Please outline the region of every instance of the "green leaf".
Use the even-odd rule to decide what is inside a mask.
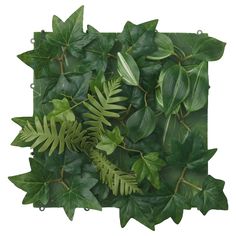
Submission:
[[[60,20],[57,16],[54,16],[52,22],[53,32],[47,35],[47,40],[53,45],[57,45],[65,47],[73,56],[78,56],[81,49],[90,43],[95,37],[93,34],[83,33],[83,17],[84,7],[82,6],[76,11],[64,22]]]
[[[65,98],[61,99],[63,100],[58,99],[54,99],[51,101],[53,104],[54,108],[47,116],[47,117],[49,120],[53,117],[55,120],[56,121],[61,122],[65,121],[69,121],[71,122],[75,121],[75,116],[71,109],[70,105],[67,99]]]
[[[34,159],[30,158],[29,161],[30,159],[31,172],[14,176],[9,177],[9,180],[19,188],[26,192],[27,192],[26,196],[24,197],[23,204],[28,204],[38,202],[38,201],[45,205],[48,203],[49,199],[49,185],[48,180],[52,177],[52,173],[47,171],[42,165],[42,164]]]
[[[12,121],[19,125],[19,126],[24,127],[27,123],[28,121],[30,124],[34,124],[34,120],[33,117],[16,117],[12,118]]]
[[[136,142],[150,135],[154,130],[156,126],[155,115],[151,108],[148,106],[138,110],[129,117],[126,123],[127,128],[128,132],[128,137],[134,142]]]
[[[156,33],[155,40],[155,41],[157,48],[150,56],[147,56],[148,59],[155,60],[160,60],[168,57],[174,53],[174,46],[170,38],[166,35],[162,33]]]
[[[148,200],[149,200],[148,197],[144,196],[139,196],[131,195],[131,196],[119,198],[118,199],[114,206],[120,208],[120,221],[121,227],[125,227],[128,222],[131,218],[133,218],[152,230],[155,230],[155,225],[153,221],[152,214],[152,207]]]
[[[144,178],[147,178],[152,185],[156,188],[158,189],[160,187],[160,183],[159,172],[161,169],[165,164],[165,163],[161,158],[160,160],[159,153],[157,152],[153,152],[149,153],[140,158],[133,164],[132,169],[136,174],[137,178],[137,179],[140,183]]]
[[[193,70],[188,71],[188,73],[190,80],[190,91],[188,96],[184,102],[184,104],[188,112],[191,112],[196,111],[202,108],[206,105],[208,97],[209,82],[208,81],[208,66],[206,62],[202,62],[202,63],[192,69]]]
[[[154,213],[155,217],[155,222],[158,224],[171,217],[173,221],[177,224],[180,223],[181,220],[183,216],[183,210],[186,209],[190,209],[190,206],[186,200],[183,196],[177,193],[174,193],[174,194],[158,196],[156,196],[155,203]]]
[[[72,220],[74,215],[75,209],[78,208],[84,208],[100,210],[102,209],[100,204],[96,198],[91,191],[91,187],[92,188],[96,185],[97,181],[96,179],[90,177],[84,176],[85,177],[75,176],[68,181],[69,183],[67,187],[61,184],[55,184],[52,188],[52,198],[56,205],[64,208],[65,212],[70,220]]]
[[[118,63],[117,68],[118,66],[118,72],[122,78],[124,82],[128,85],[134,86],[138,86],[139,85],[139,81],[140,73],[139,69],[135,61],[132,56],[127,53],[123,53],[118,52]]]
[[[178,142],[176,141],[172,143],[172,153],[167,159],[169,164],[170,163],[180,167],[186,167],[189,169],[195,169],[200,167],[204,167],[213,156],[216,153],[217,149],[215,149],[207,150],[207,149],[201,137],[197,135],[191,134],[186,137],[186,138],[183,143]]]
[[[90,89],[94,95],[95,93],[95,87],[96,87],[100,90],[102,90],[104,82],[106,81],[104,74],[104,72],[100,71],[97,75],[95,79],[90,81]]]
[[[128,173],[121,170],[115,165],[108,160],[104,154],[99,151],[95,149],[91,152],[90,157],[92,158],[93,162],[97,168],[100,173],[100,177],[103,183],[106,183],[111,190],[114,195],[117,196],[118,194],[123,195],[129,195],[133,193],[139,192],[140,194],[141,190],[138,188],[135,176],[131,173]]]
[[[194,206],[195,206],[201,211],[203,215],[207,214],[208,211],[212,209],[221,210],[227,210],[228,206],[227,199],[223,192],[224,185],[224,181],[216,179],[209,175],[205,180],[202,187],[202,190],[197,193],[194,197],[192,202]]]
[[[105,134],[101,136],[101,141],[96,145],[96,149],[97,148],[104,151],[109,155],[114,152],[114,151],[118,145],[122,142],[124,137],[121,136],[120,131],[118,127],[115,127],[112,131],[106,130],[106,132]]]
[[[166,115],[167,116],[171,114],[178,106],[179,104],[183,102],[188,95],[189,93],[189,78],[184,68],[178,65],[175,65],[164,71],[163,75],[163,80],[161,90],[162,90],[163,108]]]
[[[193,53],[192,57],[201,60],[208,61],[212,61],[219,60],[222,56],[224,52],[224,49],[226,44],[223,42],[211,37],[205,37],[203,38],[199,38],[193,48]]]
[[[156,27],[158,20],[155,20],[147,22],[137,25],[136,25],[128,21],[125,25],[123,30],[121,34],[117,37],[123,45],[122,44],[124,50],[128,52],[135,58],[150,54],[155,48],[154,38],[155,36]]]

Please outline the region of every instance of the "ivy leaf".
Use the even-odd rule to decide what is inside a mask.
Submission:
[[[132,56],[127,53],[122,53],[118,52],[118,63],[117,68],[118,66],[118,72],[122,78],[124,82],[128,85],[134,86],[138,86],[139,85],[139,81],[140,73],[139,69],[135,61]]]
[[[152,230],[156,229],[154,227],[155,225],[153,221],[152,214],[152,205],[149,203],[148,198],[149,197],[143,196],[129,195],[131,196],[124,197],[120,197],[114,205],[115,207],[119,207],[120,209],[120,221],[121,227],[125,227],[125,226],[131,218],[133,218]]]
[[[201,137],[197,135],[192,134],[187,136],[183,143],[177,142],[179,141],[174,141],[172,144],[172,154],[167,158],[168,162],[168,163],[173,164],[176,166],[182,167],[186,167],[189,169],[194,169],[205,166],[208,162],[214,155],[216,153],[217,149],[215,149],[207,150]]]
[[[118,37],[120,41],[123,45],[123,49],[130,53],[134,58],[150,54],[155,48],[155,44],[154,41],[156,26],[158,22],[158,20],[154,20],[137,25],[136,25],[128,21],[125,25],[123,30],[121,34]]]
[[[224,49],[226,44],[223,42],[211,37],[206,37],[198,39],[193,48],[193,52],[192,57],[200,60],[207,61],[212,61],[219,60],[222,56],[224,52]]]
[[[87,34],[83,32],[83,17],[84,7],[82,6],[76,11],[64,22],[61,20],[56,16],[53,17],[52,25],[53,27],[53,32],[47,35],[47,40],[54,45],[56,44],[57,45],[62,46],[68,49],[68,50],[72,55],[76,57],[79,55],[78,53],[82,48],[88,44],[95,38],[93,34]]]
[[[162,86],[161,88],[162,92],[163,104],[163,108],[166,115],[167,116],[177,108],[179,104],[185,100],[189,93],[189,78],[185,70],[179,65],[174,65],[169,68],[162,73],[163,79]]]
[[[190,80],[190,91],[188,96],[184,102],[184,104],[188,112],[191,112],[196,111],[202,108],[206,105],[208,97],[208,91],[209,87],[208,78],[208,67],[207,62],[203,62],[188,72],[188,73]]]
[[[157,47],[157,49],[149,56],[147,56],[148,59],[155,60],[160,60],[168,57],[174,53],[174,47],[173,43],[170,38],[166,35],[162,33],[159,33],[157,32],[154,40]]]
[[[133,164],[132,169],[136,174],[137,178],[137,179],[140,183],[144,178],[147,178],[152,185],[156,188],[158,189],[160,187],[160,183],[159,172],[161,169],[165,164],[165,163],[161,158],[160,160],[159,153],[157,152],[153,152],[149,153],[140,158]]]
[[[26,192],[28,192],[27,193],[23,200],[23,204],[28,204],[38,202],[40,202],[45,205],[48,203],[49,199],[49,187],[48,180],[52,177],[52,173],[46,170],[45,169],[42,164],[34,159],[30,158],[29,161],[30,159],[31,172],[14,176],[9,177],[9,180],[19,188]]]
[[[128,132],[128,136],[132,141],[136,143],[138,141],[150,135],[154,130],[156,126],[155,115],[151,108],[147,106],[143,108],[138,110],[129,117],[126,123],[127,128]]]
[[[96,149],[97,148],[104,151],[109,155],[114,151],[119,144],[123,141],[124,137],[121,136],[120,131],[118,127],[115,127],[112,131],[106,130],[106,132],[105,134],[101,136],[101,141],[96,145]]]
[[[19,55],[18,56],[19,59],[29,66],[34,70],[35,78],[41,78],[46,77],[50,75],[52,76],[59,73],[52,69],[53,60],[60,52],[60,48],[56,46],[52,47],[46,40],[41,40],[39,45],[34,48],[36,49],[29,51],[28,51]]]
[[[181,195],[177,193],[171,193],[173,194],[169,194],[157,195],[155,198],[154,213],[156,225],[171,217],[173,221],[177,224],[180,223],[181,220],[183,216],[183,210],[186,209],[190,209],[191,207],[185,198]]]
[[[101,206],[100,204],[90,190],[96,185],[97,181],[96,179],[90,177],[84,176],[85,177],[75,176],[69,181],[69,183],[67,187],[61,184],[54,184],[52,187],[52,198],[55,203],[58,207],[63,207],[69,219],[72,220],[74,215],[75,209],[78,208],[87,208],[92,209],[101,210]]]
[[[60,122],[67,121],[71,121],[71,122],[75,121],[75,116],[71,109],[70,105],[67,99],[65,98],[61,99],[63,100],[57,99],[53,99],[52,101],[54,108],[47,116],[47,118],[50,120],[53,116],[55,120],[56,121]]]
[[[212,209],[221,210],[227,210],[228,206],[227,199],[223,192],[224,185],[224,181],[216,179],[209,175],[210,176],[207,176],[203,184],[202,189],[202,190],[197,193],[194,197],[192,203],[195,206],[201,211],[203,215],[206,215],[208,211]]]

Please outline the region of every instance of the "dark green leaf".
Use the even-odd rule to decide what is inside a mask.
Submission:
[[[79,51],[85,46],[91,42],[95,37],[93,34],[83,33],[83,11],[84,9],[85,8],[81,7],[76,11],[64,22],[62,21],[56,16],[53,17],[52,25],[53,27],[53,32],[47,35],[47,37],[48,41],[53,44],[51,45],[56,45],[64,47],[74,56],[78,56]]]
[[[150,135],[154,130],[156,126],[155,115],[151,108],[147,106],[139,110],[138,110],[130,116],[126,123],[126,124],[128,131],[128,137],[134,142],[136,142]]]
[[[176,109],[181,102],[183,102],[189,93],[189,78],[185,70],[180,66],[178,64],[167,69],[163,74],[163,80],[161,89],[163,102],[163,106],[165,114],[168,115]]]
[[[155,44],[156,42],[157,49],[149,56],[146,58],[153,60],[160,60],[165,58],[168,57],[174,53],[174,46],[170,38],[166,35],[162,33],[156,33],[155,40]]]
[[[141,157],[133,164],[132,169],[136,174],[137,178],[137,179],[140,183],[144,178],[147,178],[154,187],[158,189],[160,187],[160,183],[159,172],[161,169],[165,164],[165,163],[161,158],[160,160],[159,153],[157,152],[151,152]]]
[[[224,181],[216,179],[209,175],[204,182],[202,188],[203,189],[194,196],[192,204],[195,206],[205,215],[208,211],[212,209],[221,210],[226,210],[228,209],[228,205],[226,197],[223,192],[224,185]]]
[[[224,52],[224,49],[226,44],[223,42],[211,37],[205,37],[203,38],[199,38],[199,39],[196,43],[193,48],[193,57],[198,59],[201,60],[208,61],[212,61],[219,60],[222,56]]]
[[[45,205],[48,203],[49,197],[49,185],[48,180],[52,177],[52,173],[45,170],[41,163],[40,163],[34,159],[30,159],[31,170],[32,171],[27,173],[15,176],[13,176],[9,177],[9,180],[19,188],[26,192],[27,192],[26,196],[24,197],[23,204],[28,204],[38,202],[38,201]]]
[[[196,111],[202,108],[206,105],[208,97],[208,92],[209,86],[208,79],[208,75],[207,70],[208,72],[208,66],[206,62],[202,62],[201,64],[193,68],[192,70],[188,71],[189,79],[190,77],[190,91],[188,96],[184,102],[184,104],[188,112],[191,112]]]
[[[97,75],[96,78],[90,81],[90,89],[93,93],[94,95],[95,93],[95,87],[96,87],[100,90],[102,90],[104,82],[106,81],[104,74],[101,70]]]
[[[119,198],[117,202],[113,205],[120,208],[120,221],[121,227],[125,227],[125,226],[131,218],[133,218],[143,224],[147,227],[153,230],[154,230],[154,224],[151,213],[152,213],[152,207],[145,196],[135,196],[133,195],[131,196]]]
[[[84,177],[76,176],[74,177],[68,181],[69,183],[67,187],[61,184],[53,184],[56,185],[52,187],[52,198],[56,205],[64,208],[65,212],[70,220],[72,220],[74,215],[75,209],[78,208],[87,208],[92,209],[101,210],[101,207],[95,196],[94,196],[90,190],[90,189],[94,187],[97,182],[97,180],[93,178],[89,177]]]

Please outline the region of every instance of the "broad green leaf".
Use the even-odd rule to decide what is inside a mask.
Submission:
[[[96,78],[90,81],[90,89],[94,95],[95,93],[95,87],[96,87],[100,90],[102,90],[104,82],[106,81],[104,74],[105,73],[101,71],[97,74]]]
[[[34,159],[30,159],[31,172],[14,176],[9,177],[9,180],[19,188],[26,192],[27,192],[26,196],[24,197],[23,204],[28,204],[33,203],[40,202],[44,205],[48,204],[49,198],[49,187],[48,180],[52,177],[52,173],[44,169],[43,165],[39,162]]]
[[[53,46],[53,47],[45,40],[41,40],[39,45],[34,48],[36,49],[18,55],[18,58],[33,69],[34,71],[35,77],[36,79],[54,75],[59,73],[59,69],[58,71],[54,69],[54,71],[52,65],[56,63],[52,60],[55,58],[61,53],[61,49],[57,46]]]
[[[120,221],[121,227],[125,227],[128,222],[131,218],[133,218],[152,230],[156,229],[154,227],[155,225],[153,221],[152,214],[152,206],[149,202],[149,198],[144,195],[143,196],[139,196],[131,195],[131,196],[119,198],[118,199],[113,206],[120,208]]]
[[[177,142],[178,141],[173,141],[172,146],[172,154],[167,158],[168,162],[177,166],[182,167],[186,167],[189,169],[195,169],[200,167],[204,167],[213,156],[216,153],[217,149],[213,149],[207,150],[206,146],[203,141],[201,137],[197,135],[192,134],[187,136],[183,143]]]
[[[180,223],[181,220],[183,216],[183,210],[186,209],[190,209],[191,207],[186,200],[185,197],[177,193],[173,193],[175,194],[168,194],[164,195],[156,196],[154,210],[154,215],[156,224],[158,224],[171,217],[173,221],[177,224]]]
[[[175,65],[165,70],[165,71],[163,75],[163,80],[161,90],[162,91],[163,107],[166,116],[170,115],[178,106],[179,104],[183,102],[188,95],[189,93],[189,78],[184,68],[179,65]]]
[[[138,110],[129,117],[126,123],[127,128],[128,132],[128,137],[135,143],[144,138],[150,135],[154,130],[156,126],[155,114],[154,113],[151,108],[148,106]]]
[[[153,21],[146,22],[142,24],[136,25],[128,21],[125,25],[123,30],[121,34],[118,35],[118,38],[123,45],[122,46],[122,51],[126,51],[128,52],[135,58],[150,54],[151,53],[155,50],[155,45],[154,40],[157,22],[159,22],[157,20],[153,20]]]
[[[157,152],[152,152],[140,157],[134,164],[133,163],[132,170],[136,173],[137,179],[140,183],[144,178],[147,178],[152,185],[156,188],[158,189],[160,187],[160,183],[159,172],[161,169],[165,164],[165,163],[161,158],[160,160],[159,153]]]
[[[195,67],[191,70],[188,73],[190,80],[190,91],[188,96],[184,102],[184,104],[188,112],[191,112],[196,111],[202,108],[206,105],[208,97],[209,82],[208,81],[208,69],[207,62],[202,62],[201,64]]]
[[[85,33],[83,31],[83,15],[84,7],[82,6],[76,11],[64,22],[62,21],[56,16],[53,17],[52,25],[53,27],[53,32],[47,35],[47,40],[53,45],[57,45],[65,47],[73,56],[78,56],[80,50],[91,42],[95,37],[93,34]]]
[[[151,55],[147,56],[148,59],[155,60],[160,60],[165,58],[168,57],[174,53],[174,46],[170,38],[166,35],[162,33],[156,33],[155,39],[155,43],[157,48]]]
[[[224,181],[216,179],[209,175],[205,180],[202,187],[202,190],[197,193],[194,197],[192,203],[195,207],[196,207],[201,211],[203,215],[206,215],[208,211],[212,209],[221,210],[227,210],[228,206],[227,199],[223,191],[224,185]]]
[[[89,177],[85,176],[83,177],[77,176],[75,176],[69,180],[68,181],[68,187],[65,187],[64,185],[57,183],[52,186],[52,191],[51,196],[56,205],[64,208],[65,212],[70,220],[72,220],[74,215],[75,209],[78,208],[87,208],[92,209],[101,210],[101,206],[96,198],[91,191],[91,187],[92,188],[96,185],[97,181],[96,179]]]
[[[138,86],[139,85],[139,81],[140,73],[139,69],[135,61],[132,56],[127,53],[122,53],[118,52],[118,62],[117,66],[118,68],[118,72],[122,78],[124,82],[128,85],[134,86]]]
[[[12,121],[19,125],[19,126],[24,127],[27,123],[28,121],[30,124],[34,124],[34,118],[32,117],[16,117],[12,118]]]
[[[118,127],[115,127],[112,131],[106,130],[106,132],[105,134],[101,136],[101,141],[96,145],[96,149],[97,148],[106,152],[108,156],[109,155],[110,155],[123,140],[124,137],[121,136],[120,131]]]
[[[71,122],[75,121],[75,116],[71,109],[70,105],[67,99],[65,98],[61,99],[63,100],[58,99],[54,99],[53,98],[52,103],[54,107],[52,111],[47,115],[47,118],[50,120],[53,116],[55,120],[56,121],[62,122],[65,121],[71,121]]]
[[[223,42],[211,37],[205,37],[203,38],[199,38],[193,48],[193,50],[192,57],[200,60],[207,61],[212,61],[219,60],[222,56],[224,52],[224,49],[226,44]]]

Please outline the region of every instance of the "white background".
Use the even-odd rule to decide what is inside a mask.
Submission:
[[[0,7],[0,131],[0,235],[19,235],[30,236],[55,235],[59,236],[66,235],[134,235],[157,235],[162,236],[166,235],[185,236],[205,235],[210,234],[216,236],[224,234],[228,236],[236,235],[235,225],[236,221],[236,157],[235,153],[236,141],[235,137],[236,129],[235,124],[236,80],[235,76],[236,60],[235,8],[232,0],[199,0],[195,1],[187,0],[147,0],[143,1],[133,0],[86,0],[82,1],[76,0],[1,0]],[[23,173],[29,170],[28,158],[30,150],[13,147],[9,145],[19,130],[17,126],[10,121],[11,117],[18,116],[32,115],[32,91],[29,87],[32,80],[32,70],[19,61],[15,55],[31,49],[30,39],[34,31],[51,30],[51,18],[54,13],[64,20],[81,5],[85,5],[85,25],[90,24],[102,32],[121,31],[125,22],[129,20],[135,23],[139,23],[157,18],[159,19],[158,30],[164,32],[195,32],[200,29],[221,40],[227,42],[225,53],[220,61],[210,63],[209,73],[211,86],[209,104],[209,148],[218,147],[218,152],[210,162],[209,173],[216,178],[220,178],[226,180],[225,191],[229,201],[229,211],[211,211],[204,217],[197,210],[185,211],[182,222],[177,226],[169,219],[157,227],[155,233],[131,219],[126,228],[121,229],[119,225],[119,215],[117,209],[105,209],[101,212],[77,210],[73,223],[68,220],[62,209],[46,209],[45,212],[41,212],[30,205],[24,206],[20,204],[25,192],[18,189],[7,180],[7,176]]]

